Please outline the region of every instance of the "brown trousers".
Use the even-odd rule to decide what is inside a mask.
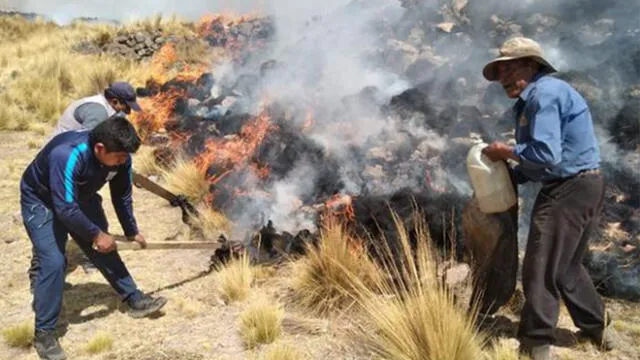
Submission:
[[[587,248],[590,234],[597,221],[602,209],[604,194],[604,180],[600,174],[582,174],[572,178],[546,183],[538,194],[533,210],[528,241],[522,270],[523,274],[523,285],[526,301],[522,312],[518,337],[524,342],[534,345],[552,343],[559,313],[559,300],[562,298],[576,326],[585,332],[596,333],[604,329],[604,305],[590,277],[582,263],[583,257]]]

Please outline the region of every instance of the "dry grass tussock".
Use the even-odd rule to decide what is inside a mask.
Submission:
[[[34,327],[32,323],[24,323],[15,326],[6,328],[2,330],[2,335],[6,343],[11,347],[18,347],[25,348],[29,347],[32,343],[34,335]]]
[[[106,333],[100,332],[95,335],[87,344],[85,347],[85,351],[90,354],[97,354],[109,351],[113,348],[114,339],[110,335]]]
[[[185,196],[188,200],[194,204],[201,202],[209,193],[209,183],[205,177],[204,172],[192,161],[183,156],[178,156],[174,162],[166,169],[161,169],[161,175],[166,185],[167,189],[177,195]]]
[[[303,355],[297,350],[293,347],[289,345],[285,344],[276,344],[268,350],[264,357],[264,360],[299,360],[304,359]]]
[[[132,157],[133,163],[133,167],[137,173],[146,176],[159,175],[161,172],[161,166],[156,162],[156,158],[154,152],[155,148],[151,146],[146,145],[142,145],[138,150]]]
[[[307,256],[296,263],[295,276],[293,283],[293,300],[299,305],[316,315],[325,316],[348,308],[355,303],[353,283],[364,286],[373,285],[378,279],[380,273],[375,271],[375,267],[361,245],[360,241],[350,236],[341,224],[330,222],[325,225],[321,232],[321,237],[318,248],[309,249]]]
[[[264,296],[261,296],[247,307],[247,308],[240,316],[240,332],[246,346],[250,349],[259,344],[268,344],[274,342],[280,335],[282,331],[282,323],[284,315],[284,311],[281,305],[274,303]]]
[[[249,255],[244,253],[238,258],[233,258],[227,263],[221,266],[218,271],[219,289],[225,301],[230,302],[241,301],[247,298],[254,279],[253,267],[251,267]]]
[[[227,217],[220,212],[205,204],[201,204],[197,208],[199,215],[198,217],[193,217],[191,220],[195,228],[199,230],[199,236],[202,236],[203,240],[208,241],[217,241],[221,235],[230,233],[232,224]]]
[[[438,273],[441,262],[431,247],[431,239],[423,216],[416,212],[417,219],[415,232],[417,242],[415,249],[411,246],[409,235],[398,216],[394,213],[394,218],[399,234],[400,253],[393,256],[389,246],[383,246],[380,250],[380,265],[374,270],[380,274],[374,287],[362,281],[360,276],[348,272],[344,275],[353,283],[354,295],[362,312],[362,323],[356,327],[355,334],[358,341],[375,354],[385,359],[398,360],[410,359],[445,360],[481,359],[486,356],[482,349],[485,340],[475,329],[476,311],[467,312],[464,306],[457,305],[451,292],[445,286]],[[390,282],[383,274],[390,274],[394,280]]]

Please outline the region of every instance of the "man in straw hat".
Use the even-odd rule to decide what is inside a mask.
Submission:
[[[540,45],[532,39],[517,37],[506,41],[500,49],[500,55],[484,67],[483,74],[487,80],[499,82],[509,98],[516,99],[514,107],[516,146],[495,142],[485,148],[484,153],[494,161],[511,159],[518,164],[512,169],[518,182],[536,181],[543,183],[533,209],[526,252],[523,264],[523,284],[526,300],[522,313],[518,335],[521,344],[520,351],[536,360],[550,359],[550,347],[558,318],[560,297],[564,301],[576,326],[581,329],[581,334],[593,341],[603,350],[613,349],[613,340],[606,328],[604,305],[582,263],[590,233],[602,209],[605,185],[599,170],[600,153],[589,108],[582,96],[566,82],[547,74],[557,71],[543,56]]]

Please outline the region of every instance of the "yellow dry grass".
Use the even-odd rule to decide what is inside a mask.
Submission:
[[[32,343],[34,335],[34,328],[33,324],[29,323],[23,323],[18,325],[11,327],[6,328],[2,330],[2,335],[6,343],[11,347],[18,347],[25,348],[29,347]]]
[[[353,282],[354,296],[358,301],[363,314],[362,324],[356,328],[355,334],[360,344],[375,354],[385,359],[398,360],[412,359],[449,360],[481,359],[484,355],[482,348],[485,340],[475,329],[476,312],[457,305],[451,292],[447,290],[438,274],[438,269],[441,261],[431,247],[431,239],[423,216],[416,212],[416,247],[412,249],[408,232],[397,215],[393,214],[398,232],[398,239],[401,251],[394,256],[388,246],[382,246],[380,266],[375,269],[380,275],[374,287],[362,282],[359,276],[347,272],[346,277]],[[391,274],[393,281],[386,279],[382,274]]]
[[[274,342],[280,335],[282,331],[282,323],[284,315],[284,311],[281,305],[274,303],[264,296],[261,296],[251,304],[240,316],[240,332],[246,346],[250,349],[259,344],[268,344]]]
[[[192,222],[195,228],[199,229],[200,233],[204,240],[213,241],[217,241],[221,235],[228,234],[231,229],[231,223],[228,218],[208,205],[203,204],[197,207],[199,215],[198,217],[193,217]]]
[[[322,230],[318,248],[309,249],[307,256],[296,263],[295,276],[293,283],[293,300],[302,307],[317,315],[325,316],[348,308],[355,303],[353,281],[365,286],[375,283],[380,273],[375,271],[375,266],[363,249],[360,242],[347,234],[343,225],[335,223],[328,223]]]
[[[250,259],[248,254],[244,253],[238,258],[233,258],[227,263],[221,266],[218,273],[219,285],[219,289],[222,294],[224,300],[227,302],[241,301],[247,298],[254,279],[253,269],[250,264]]]
[[[635,323],[631,323],[624,321],[620,320],[616,320],[612,322],[612,327],[617,330],[621,332],[629,333],[631,335],[635,338],[639,338],[640,336],[640,324]]]
[[[268,350],[264,357],[264,360],[299,360],[304,358],[297,349],[289,345],[285,344],[276,344]]]
[[[108,334],[103,332],[99,332],[91,339],[89,341],[85,347],[85,351],[90,354],[97,354],[109,351],[113,348],[114,339]]]
[[[132,157],[133,163],[133,167],[137,173],[145,176],[158,175],[161,173],[161,167],[156,161],[154,153],[155,148],[151,146],[146,145],[142,145],[138,150]]]
[[[180,313],[186,318],[191,320],[199,316],[205,310],[205,306],[199,301],[191,299],[183,298],[179,298],[172,301],[175,305]]]
[[[181,195],[185,197],[194,204],[201,202],[209,193],[209,183],[205,177],[203,171],[199,169],[195,162],[189,160],[183,156],[178,156],[168,169],[161,169],[161,175],[166,185],[167,189],[177,195]]]
[[[149,32],[160,30],[164,33],[169,34],[185,36],[191,36],[195,35],[195,24],[186,20],[175,14],[172,14],[168,16],[164,16],[161,14],[157,14],[150,17],[132,21],[123,24],[121,31],[129,33],[134,33],[138,31]]]

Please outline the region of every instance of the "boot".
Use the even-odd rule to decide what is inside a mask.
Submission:
[[[528,356],[532,360],[552,360],[551,356],[550,345],[544,344],[545,345],[540,345],[529,347],[520,345],[520,350],[519,352],[521,357],[524,356]]]
[[[580,332],[582,338],[585,338],[592,342],[600,351],[605,352],[613,350],[616,346],[616,342],[614,336],[609,328],[602,329],[604,330],[594,333]]]
[[[605,313],[605,323],[604,328],[600,331],[593,333],[588,332],[584,331],[580,331],[580,337],[586,338],[592,342],[599,350],[604,352],[613,350],[616,346],[615,338],[610,326],[611,322],[611,316],[608,310]]]
[[[167,300],[166,298],[160,296],[156,298],[154,298],[148,295],[143,295],[137,300],[129,300],[127,301],[130,308],[128,312],[129,315],[134,318],[142,318],[150,315],[158,311],[166,304]]]
[[[44,360],[66,360],[67,358],[57,339],[56,335],[54,330],[36,330],[34,338],[34,346],[40,358]]]

